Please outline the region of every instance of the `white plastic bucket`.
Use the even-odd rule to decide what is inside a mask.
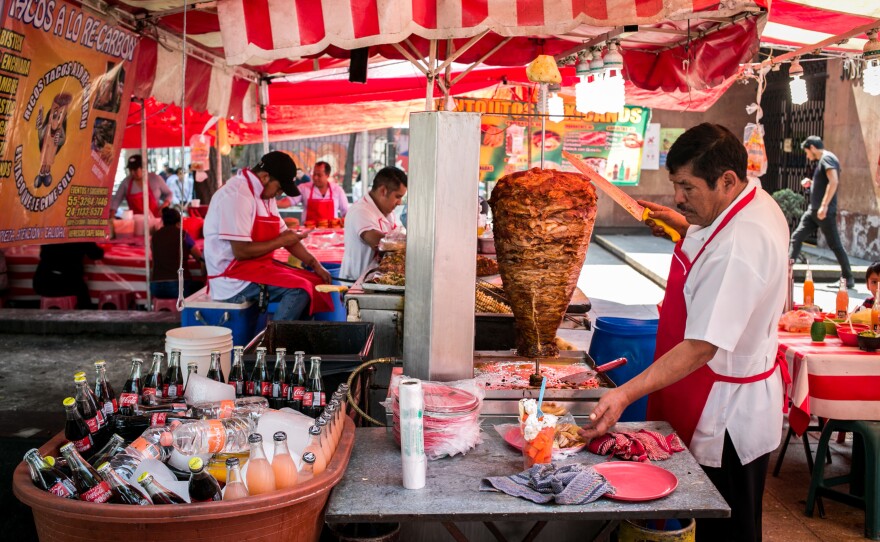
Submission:
[[[211,351],[219,351],[221,355],[221,368],[224,378],[228,377],[231,367],[231,354],[233,346],[232,333],[230,329],[217,326],[193,326],[172,329],[166,332],[166,342],[165,347],[167,359],[170,359],[171,350],[179,350],[181,354],[180,364],[182,372],[186,381],[188,363],[195,361],[198,365],[198,374],[205,376],[210,366]]]

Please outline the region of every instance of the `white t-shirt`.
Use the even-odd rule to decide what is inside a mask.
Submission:
[[[208,276],[220,275],[227,268],[234,258],[230,241],[252,241],[251,234],[256,216],[277,216],[281,227],[281,232],[288,229],[280,217],[274,199],[264,200],[258,198],[264,188],[254,174],[247,172],[247,179],[244,173],[234,176],[213,195],[204,224],[204,254]],[[246,287],[250,282],[237,279],[220,277],[210,279],[210,291],[212,299],[220,301],[232,298]],[[249,181],[254,190],[253,195],[247,185]]]
[[[786,288],[789,237],[787,223],[777,204],[756,179],[749,179],[748,186],[728,208],[709,227],[690,226],[681,249],[692,259],[732,207],[756,187],[757,191],[753,200],[741,210],[711,242],[690,271],[683,290],[688,311],[685,339],[703,340],[719,347],[708,366],[718,374],[740,377],[762,374],[774,366],[777,350],[777,322],[783,308]],[[729,433],[742,464],[746,464],[775,449],[781,439],[783,396],[783,385],[779,369],[767,380],[746,384],[715,382],[691,441],[690,450],[701,465],[720,468],[725,432]]]
[[[351,206],[346,217],[344,232],[344,252],[340,272],[340,278],[355,280],[364,272],[376,255],[376,251],[362,240],[361,234],[367,231],[372,230],[388,233],[402,225],[394,212],[385,215],[377,208],[369,193]]]
[[[328,181],[328,192],[322,195],[319,189],[315,187],[313,182],[304,183],[298,186],[301,195],[293,198],[289,198],[292,204],[301,203],[303,206],[302,219],[303,224],[307,219],[307,209],[309,199],[332,199],[334,203],[334,213],[336,217],[345,217],[349,209],[348,199],[342,187],[332,181]]]

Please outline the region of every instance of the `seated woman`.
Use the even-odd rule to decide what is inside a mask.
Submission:
[[[98,245],[92,242],[68,243],[42,245],[40,252],[40,260],[33,278],[33,289],[39,296],[50,297],[77,296],[77,309],[94,309],[85,279],[83,258],[87,257],[93,260],[99,260],[103,258],[104,252]]]
[[[151,240],[151,248],[153,260],[152,277],[150,285],[151,293],[155,298],[166,298],[173,299],[178,297],[179,293],[177,270],[179,266],[179,238],[182,225],[181,216],[177,210],[167,207],[162,210],[162,217],[163,227],[154,234]],[[183,244],[187,261],[190,255],[199,263],[202,270],[202,275],[206,277],[204,259],[200,250],[195,246],[195,242],[189,234],[183,231]],[[203,287],[204,283],[193,279],[185,260],[184,265],[184,297],[188,297]]]

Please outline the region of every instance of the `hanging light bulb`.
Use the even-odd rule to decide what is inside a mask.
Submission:
[[[806,83],[802,78],[804,72],[797,57],[790,65],[789,74],[792,78],[790,82],[790,87],[792,103],[798,105],[804,104],[808,99]]]
[[[867,33],[869,41],[865,44],[862,57],[865,62],[865,68],[863,74],[863,88],[866,93],[873,96],[880,96],[880,41],[878,41],[878,30],[872,30]]]
[[[608,45],[608,52],[605,56],[604,61],[604,94],[606,98],[606,103],[605,112],[618,113],[623,111],[625,103],[625,83],[622,75],[623,61],[622,55],[619,51],[619,42],[615,41],[611,41]]]
[[[590,71],[590,63],[588,59],[588,51],[579,51],[577,54],[578,61],[576,67],[576,75],[580,77],[584,77],[589,75]]]
[[[601,48],[594,48],[592,52],[593,58],[590,64],[590,86],[590,96],[591,102],[589,110],[601,114],[607,112],[604,79],[604,62],[601,55]]]
[[[553,122],[559,122],[563,120],[565,114],[563,98],[558,95],[558,92],[561,91],[561,86],[557,84],[551,84],[548,89],[550,93],[550,97],[548,99],[548,108],[549,120]]]
[[[580,81],[575,85],[576,105],[576,110],[581,113],[586,113],[592,110],[592,92],[593,86],[590,80],[592,72],[591,65],[592,51],[580,51],[578,54],[579,61],[576,67],[576,73],[579,77]]]

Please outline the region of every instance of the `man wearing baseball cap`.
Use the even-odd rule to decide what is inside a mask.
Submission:
[[[231,178],[212,198],[204,225],[205,242],[204,251],[209,281],[209,290],[213,300],[235,303],[259,299],[261,290],[266,290],[268,302],[280,302],[274,320],[298,320],[304,315],[334,310],[329,294],[316,292],[315,286],[331,282],[331,276],[301,242],[308,234],[289,230],[278,213],[275,197],[281,193],[294,197],[300,195],[295,183],[296,165],[289,155],[279,150],[267,154],[251,169],[244,168],[241,173]],[[282,247],[303,262],[312,272],[287,266],[273,258],[274,252]]]
[[[110,206],[110,216],[113,217],[124,199],[134,214],[144,214],[144,200],[142,191],[144,171],[142,157],[138,154],[129,156],[126,165],[129,172],[118,187]],[[163,179],[155,173],[149,173],[148,178],[150,190],[148,197],[148,203],[151,214],[157,218],[161,216],[161,209],[171,205],[173,193]]]

